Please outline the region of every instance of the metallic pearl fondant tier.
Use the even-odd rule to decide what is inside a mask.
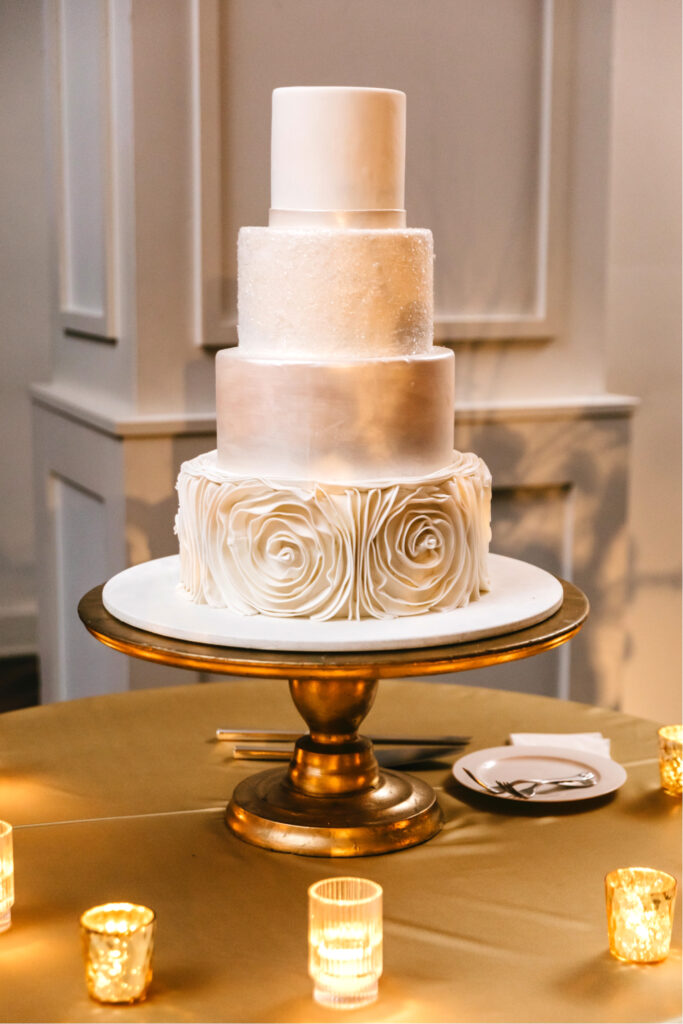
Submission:
[[[349,362],[279,361],[244,357],[240,349],[219,351],[216,361],[218,465],[227,471],[250,476],[270,476],[288,480],[354,481],[419,476],[438,471],[450,463],[453,443],[454,359],[451,351],[435,347],[428,355]]]
[[[281,228],[249,227],[240,229],[238,245],[238,343],[244,355],[287,358],[348,359],[406,355],[429,352],[433,339],[433,245],[431,232],[424,229]]]

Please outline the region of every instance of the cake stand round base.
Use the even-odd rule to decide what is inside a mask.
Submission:
[[[433,789],[420,780],[400,772],[382,771],[377,786],[368,791],[338,796],[315,797],[295,790],[289,783],[287,769],[277,768],[249,777],[236,787],[226,813],[227,826],[241,839],[255,845],[278,851],[310,856],[343,857],[363,856],[396,851],[427,841],[441,829],[442,817]]]

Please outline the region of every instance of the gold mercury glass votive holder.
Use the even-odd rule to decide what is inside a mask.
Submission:
[[[682,776],[683,725],[671,725],[663,727],[658,730],[659,753],[659,762],[661,785],[665,792],[675,796],[681,795],[683,787]]]
[[[152,958],[156,920],[154,912],[147,907],[125,902],[116,902],[94,907],[83,913],[80,919],[82,943],[88,993],[95,1000],[102,1003],[132,1003],[145,999],[152,976]]]
[[[378,992],[378,980],[382,972],[382,887],[377,883],[357,877],[326,878],[309,887],[309,973],[314,982],[314,998],[319,1004],[338,1009],[349,1009],[370,1004],[376,1000]]]
[[[631,867],[617,869],[607,874],[605,879],[608,931],[610,952],[618,959],[630,962],[649,963],[665,960],[669,953],[673,920],[676,889],[676,879],[665,872],[650,868]]]
[[[14,903],[14,872],[13,849],[13,829],[9,823],[0,820],[0,933],[6,931],[11,926],[11,909]]]

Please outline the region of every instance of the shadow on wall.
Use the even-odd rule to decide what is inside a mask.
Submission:
[[[536,564],[577,584],[588,596],[592,611],[580,634],[565,647],[542,656],[461,676],[458,682],[558,696],[613,707],[619,706],[620,677],[628,642],[624,612],[628,598],[627,513],[629,419],[623,415],[545,414],[508,417],[505,422],[473,417],[456,425],[456,448],[477,451],[487,462],[493,474],[492,551]]]
[[[126,496],[126,564],[131,565],[176,554],[179,550],[174,531],[178,502],[175,486],[180,467],[183,462],[215,447],[215,435],[200,434],[160,439],[157,447],[151,447],[140,461],[135,483]]]
[[[177,507],[176,480],[181,463],[215,446],[215,435],[190,435],[170,438],[162,438],[141,457],[133,493],[126,495],[126,565],[132,565],[178,553],[178,543],[173,531]],[[203,679],[205,674],[139,660],[134,658],[130,662],[130,689],[191,684]],[[150,473],[145,473],[146,459]]]

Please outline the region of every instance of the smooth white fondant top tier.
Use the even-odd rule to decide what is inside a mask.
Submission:
[[[271,226],[322,223],[360,227],[390,226],[399,227],[405,225],[404,192],[406,96],[397,90],[341,87],[290,87],[274,89],[272,103],[271,166],[271,209],[270,222]]]

